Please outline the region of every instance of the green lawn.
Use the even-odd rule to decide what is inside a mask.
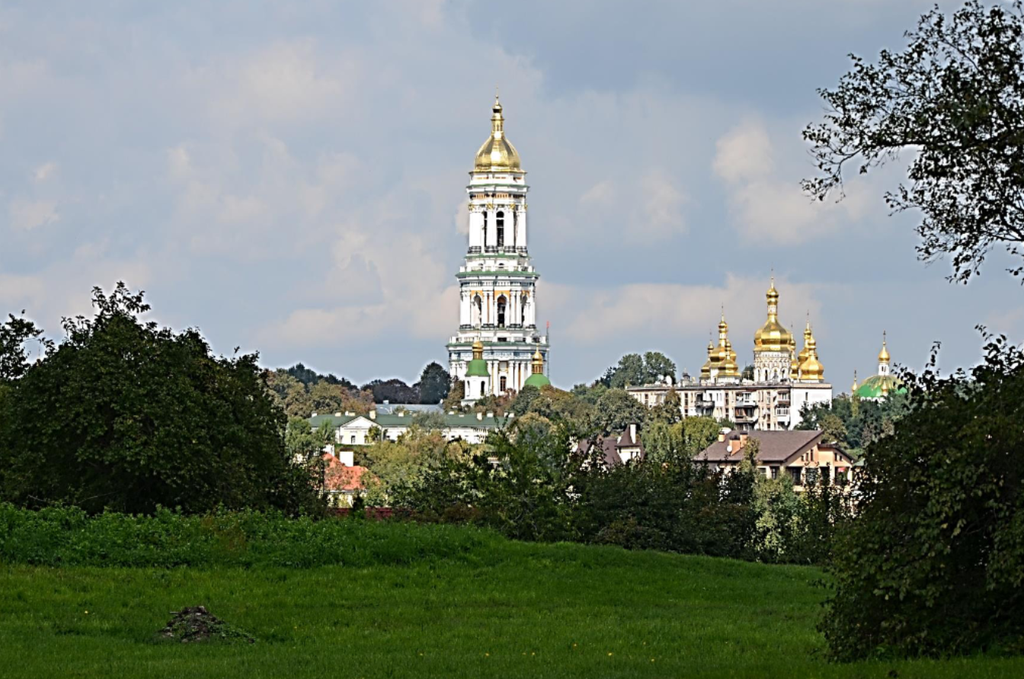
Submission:
[[[52,677],[463,677],[917,677],[1024,677],[1024,659],[979,658],[961,661],[831,665],[820,659],[821,641],[814,628],[824,590],[814,585],[821,573],[809,568],[768,566],[724,560],[581,546],[503,543],[480,560],[430,561],[411,566],[284,568],[137,569],[65,567],[0,566],[0,675],[6,679]],[[260,640],[253,646],[208,645],[190,646],[152,640],[173,609],[203,603],[216,615],[254,634]]]

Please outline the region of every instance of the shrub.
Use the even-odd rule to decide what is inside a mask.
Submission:
[[[89,517],[82,509],[68,507],[27,510],[0,503],[0,562],[51,566],[188,567],[238,566],[243,567],[270,566],[307,568],[325,565],[364,566],[413,563],[421,560],[474,559],[495,545],[496,536],[487,532],[446,526],[423,526],[410,523],[286,517],[282,512],[225,511],[189,516],[161,508],[151,516],[103,513]]]
[[[940,378],[934,370],[935,358],[922,376],[904,375],[910,395],[910,409],[891,435],[875,441],[868,448],[859,490],[861,495],[858,518],[838,535],[831,568],[836,586],[821,626],[833,657],[846,661],[879,654],[932,655],[964,653],[983,649],[1020,647],[1024,632],[1024,463],[1019,453],[1024,447],[1024,354],[1000,338],[987,344],[985,362],[970,372]]]

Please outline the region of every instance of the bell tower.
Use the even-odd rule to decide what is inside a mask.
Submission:
[[[490,135],[477,152],[467,191],[469,218],[468,247],[463,265],[456,275],[460,287],[459,330],[448,342],[449,371],[454,379],[465,380],[472,360],[475,379],[486,366],[488,386],[483,395],[497,395],[519,391],[532,374],[533,356],[538,351],[546,365],[549,350],[547,338],[537,331],[536,282],[539,277],[532,265],[527,244],[527,187],[518,152],[505,135],[503,108],[497,96],[492,108]],[[482,347],[479,358],[474,357],[473,343]]]

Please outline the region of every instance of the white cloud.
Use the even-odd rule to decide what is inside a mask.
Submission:
[[[764,322],[766,312],[765,295],[768,281],[728,273],[722,285],[689,285],[670,283],[642,283],[625,285],[609,289],[601,289],[545,284],[538,294],[543,294],[544,313],[560,318],[560,334],[575,343],[590,344],[604,342],[616,337],[676,337],[700,348],[700,340],[716,329],[723,307],[730,326],[730,336],[738,351],[745,348],[754,331]],[[789,327],[799,321],[800,329],[808,312],[812,321],[819,319],[821,304],[812,285],[777,279],[775,284],[780,292],[780,314],[783,324]]]
[[[30,231],[55,222],[59,220],[56,204],[52,201],[40,200],[32,201],[17,199],[10,203],[8,210],[10,223],[15,230]]]
[[[772,174],[774,167],[772,156],[772,147],[767,130],[762,122],[756,119],[752,119],[743,122],[718,140],[716,144],[716,153],[713,163],[714,172],[721,178],[730,183],[762,179]]]
[[[37,182],[43,182],[53,177],[56,173],[59,165],[55,162],[51,161],[43,164],[36,168],[33,174],[34,180]]]
[[[351,103],[362,77],[358,60],[343,54],[325,54],[315,39],[307,38],[275,43],[257,52],[225,60],[209,68],[194,72],[190,80],[195,86],[210,93],[212,111],[221,122],[233,126],[264,122],[279,123],[305,123],[326,118],[343,118]]]
[[[776,151],[764,123],[757,119],[747,119],[719,139],[716,145],[716,154],[712,164],[714,173],[727,184],[730,212],[742,236],[755,243],[794,245],[806,240],[820,237],[834,231],[842,214],[858,207],[859,202],[825,203],[813,200],[801,191],[798,174],[789,174],[790,165],[776,163]],[[804,152],[803,146],[794,146],[795,150]]]

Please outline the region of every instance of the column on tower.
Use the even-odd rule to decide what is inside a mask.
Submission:
[[[474,211],[471,206],[469,217],[469,247],[478,247],[482,250],[484,244],[483,240],[484,236],[484,214],[480,211]]]
[[[497,242],[495,210],[494,206],[489,206],[486,213],[486,228],[485,245],[489,247],[491,246],[495,246]]]
[[[526,211],[523,206],[517,211],[516,226],[516,247],[525,248],[527,243],[526,222]]]

